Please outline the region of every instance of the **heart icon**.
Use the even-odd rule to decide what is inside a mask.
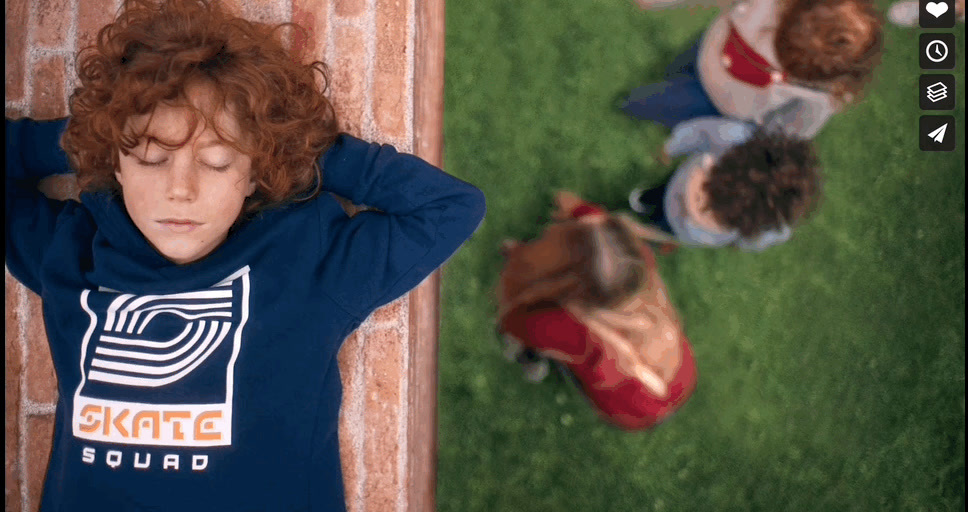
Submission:
[[[939,17],[947,11],[948,7],[947,3],[943,2],[928,2],[925,7],[927,12],[931,14],[935,17]]]

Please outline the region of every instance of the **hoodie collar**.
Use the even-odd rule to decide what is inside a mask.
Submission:
[[[184,265],[178,265],[168,260],[149,244],[147,240],[130,219],[119,195],[107,192],[81,194],[81,201],[91,213],[97,226],[92,248],[94,264],[88,275],[89,281],[103,287],[127,293],[148,294],[167,294],[208,287],[218,283],[250,262],[255,249],[250,242],[254,228],[253,224],[259,222],[261,216],[242,224],[218,247],[209,255],[196,262]]]

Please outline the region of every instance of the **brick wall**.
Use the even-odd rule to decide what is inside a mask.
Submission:
[[[344,388],[344,401],[340,419],[341,453],[349,511],[433,510],[435,427],[437,275],[410,294],[376,312],[347,340],[339,356]],[[443,0],[235,0],[231,3],[246,17],[272,22],[295,21],[308,30],[307,39],[299,38],[293,43],[307,45],[332,68],[331,96],[346,131],[365,139],[388,143],[440,165],[443,43]],[[36,511],[49,454],[57,391],[41,315],[40,299],[5,272],[5,511]],[[113,15],[119,4],[114,0],[7,0],[5,6],[6,116],[50,118],[67,114],[66,100],[73,85],[74,56]],[[75,194],[71,180],[52,180],[44,190],[61,198]]]

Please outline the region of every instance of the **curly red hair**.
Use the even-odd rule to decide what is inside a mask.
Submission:
[[[318,194],[323,174],[317,163],[318,155],[332,144],[338,133],[336,114],[325,94],[328,83],[327,70],[322,62],[303,63],[284,43],[285,27],[300,28],[293,24],[272,25],[248,21],[232,14],[216,2],[205,0],[126,0],[115,20],[100,30],[96,43],[80,52],[77,65],[80,84],[70,97],[71,118],[61,142],[75,170],[80,191],[121,190],[115,177],[120,152],[128,153],[145,136],[126,127],[130,117],[149,114],[161,103],[189,108],[202,118],[223,140],[252,158],[252,171],[257,190],[245,203],[246,213]],[[200,112],[186,97],[187,88],[201,84],[210,91],[215,112]],[[234,140],[221,133],[213,119],[223,108],[233,115],[244,133]]]
[[[848,99],[860,95],[879,61],[882,49],[882,21],[870,0],[788,0],[779,21],[775,43],[776,54],[782,68],[794,78],[820,85],[830,90],[835,96]]]

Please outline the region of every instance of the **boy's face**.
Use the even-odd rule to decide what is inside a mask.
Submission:
[[[204,258],[225,240],[229,230],[241,213],[245,199],[257,189],[252,177],[251,158],[225,143],[200,118],[196,130],[182,147],[170,149],[155,143],[148,143],[149,137],[171,142],[186,140],[191,127],[192,113],[186,108],[159,104],[152,115],[130,117],[126,128],[138,134],[147,123],[144,139],[127,154],[119,153],[119,168],[115,175],[121,186],[124,203],[130,218],[153,247],[169,260],[177,264],[188,264]],[[215,118],[221,132],[237,140],[241,132],[238,123],[225,109]],[[197,88],[187,96],[196,107],[204,108],[207,97],[204,89]]]

